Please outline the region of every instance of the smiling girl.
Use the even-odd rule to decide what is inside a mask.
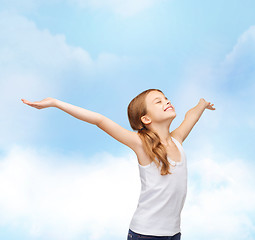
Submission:
[[[141,182],[141,191],[138,203],[130,224],[127,239],[130,240],[143,240],[147,239],[154,240],[177,240],[181,239],[181,212],[186,198],[187,188],[187,167],[186,156],[182,144],[190,132],[201,116],[205,109],[214,110],[213,104],[201,98],[196,106],[187,111],[184,119],[180,126],[171,132],[169,131],[171,123],[176,116],[175,108],[161,90],[157,89],[148,89],[136,96],[128,105],[128,116],[131,127],[135,131],[130,131],[122,127],[113,121],[101,114],[48,97],[40,101],[31,102],[22,98],[23,103],[35,108],[40,109],[50,107],[56,107],[79,119],[97,126],[101,129],[120,142],[131,148],[137,156]]]

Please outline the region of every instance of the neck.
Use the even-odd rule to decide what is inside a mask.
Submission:
[[[153,123],[155,124],[149,128],[151,131],[155,132],[159,135],[161,143],[164,145],[168,145],[169,141],[172,141],[170,134],[170,129],[171,121],[169,124],[169,122],[164,124],[163,123],[157,124]]]

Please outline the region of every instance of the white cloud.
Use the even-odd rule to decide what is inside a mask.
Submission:
[[[47,29],[39,30],[35,23],[20,15],[8,12],[0,12],[0,78],[0,102],[9,104],[0,104],[0,109],[2,116],[5,116],[0,127],[0,132],[6,137],[0,140],[0,145],[4,146],[21,138],[28,138],[36,133],[46,114],[40,115],[34,110],[24,113],[25,106],[20,99],[23,98],[33,101],[43,99],[49,96],[57,98],[61,94],[63,89],[61,87],[64,81],[79,85],[85,82],[93,81],[100,76],[104,76],[104,82],[110,76],[118,73],[130,65],[132,61],[127,56],[117,56],[111,53],[103,52],[94,60],[87,51],[81,48],[68,45],[64,35],[60,34],[53,35]],[[16,121],[18,116],[24,121]],[[29,126],[25,124],[28,120],[31,124]],[[33,121],[29,121],[32,117]]]
[[[136,202],[140,188],[137,165],[134,156],[121,157],[117,158],[105,153],[99,154],[90,159],[91,164],[81,162],[81,156],[69,156],[51,155],[44,152],[39,153],[34,150],[21,148],[16,145],[0,162],[0,206],[1,212],[0,223],[14,229],[17,227],[22,229],[33,237],[44,237],[44,239],[75,239],[84,234],[90,239],[104,239],[104,236],[109,232],[116,236],[120,236],[127,233],[129,221],[136,206]],[[74,159],[70,162],[69,158]]]
[[[126,238],[129,224],[136,207],[140,191],[140,183],[137,160],[134,154],[124,157],[115,157],[105,153],[99,153],[86,161],[83,156],[75,155],[64,156],[56,154],[15,146],[9,153],[0,160],[0,209],[1,213],[0,224],[7,226],[14,230],[18,228],[29,234],[32,238],[41,236],[45,239],[79,239],[80,235],[86,236],[88,240],[97,239],[103,239],[113,233],[112,238]],[[246,164],[241,159],[217,160],[208,157],[188,163],[189,179],[188,193],[182,216],[182,229],[183,237],[190,239],[206,239],[210,240],[221,239],[238,239],[246,233],[245,239],[251,240],[255,230],[254,226],[255,194],[254,190],[255,178],[253,172],[254,166]]]
[[[190,180],[188,193],[189,197],[183,212],[183,234],[191,239],[231,239],[235,240],[242,239],[252,240],[255,233],[255,227],[254,223],[255,215],[255,194],[254,190],[255,178],[253,173],[254,165],[248,163],[249,161],[241,159],[228,159],[226,157],[217,159],[205,158],[189,163],[189,178]]]
[[[224,60],[226,64],[227,63],[230,64],[238,60],[239,62],[240,60],[240,58],[248,58],[245,60],[252,60],[251,64],[252,63],[254,63],[255,59],[255,54],[254,56],[255,50],[255,26],[250,26],[249,29],[244,32],[238,39],[236,44],[233,48],[231,52],[227,54]]]
[[[228,89],[232,96],[231,100],[228,104],[229,107],[233,106],[241,111],[234,111],[231,117],[230,122],[235,122],[235,126],[240,126],[240,122],[242,122],[242,125],[249,128],[254,129],[254,115],[253,111],[250,111],[252,104],[255,100],[255,80],[254,82],[255,74],[255,26],[251,26],[242,34],[241,34],[232,50],[228,53],[220,64],[220,69],[219,73],[217,77],[220,76],[221,84],[220,86],[223,88]]]
[[[58,85],[62,80],[57,78],[60,74],[64,74],[68,71],[78,71],[82,74],[86,74],[86,80],[89,80],[88,76],[95,75],[99,72],[103,73],[112,69],[116,70],[123,65],[127,64],[130,59],[126,56],[118,56],[111,53],[103,52],[99,54],[97,59],[93,60],[87,51],[80,47],[75,47],[67,44],[65,35],[61,34],[51,34],[48,29],[39,30],[35,23],[20,15],[9,13],[11,12],[2,12],[0,15],[0,32],[1,36],[0,43],[0,49],[1,53],[0,58],[1,75],[3,76],[10,75],[11,72],[22,74],[33,73],[47,78],[46,81],[51,82],[48,78],[54,79],[54,83]]]
[[[255,63],[255,26],[250,26],[248,30],[247,30],[239,37],[235,46],[233,47],[232,51],[227,54],[221,64],[221,70],[222,74],[225,78],[225,81],[227,81],[231,87],[235,86],[239,93],[243,97],[254,97],[255,85],[254,79],[255,73],[254,67]]]
[[[199,134],[197,134],[197,142],[204,141],[204,136],[208,136],[207,126],[216,130],[222,125],[226,126],[225,133],[231,127],[240,129],[247,128],[254,129],[254,113],[251,109],[254,101],[255,83],[254,79],[255,77],[255,26],[251,26],[248,30],[242,33],[233,47],[225,56],[222,61],[214,62],[209,58],[205,59],[193,59],[183,66],[183,74],[180,81],[179,89],[176,94],[177,98],[182,95],[183,97],[177,107],[184,110],[189,109],[197,104],[200,98],[204,98],[214,104],[216,111],[205,110],[199,121],[200,129],[202,128],[206,131],[199,130]],[[196,127],[192,131],[194,135],[197,129]],[[229,134],[232,134],[232,128]]]

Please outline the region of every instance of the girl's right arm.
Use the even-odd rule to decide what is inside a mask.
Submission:
[[[23,103],[36,108],[39,109],[50,107],[55,107],[60,109],[80,120],[93,124],[97,126],[118,141],[129,147],[136,152],[139,147],[141,147],[142,143],[140,138],[136,132],[130,131],[122,127],[110,119],[101,114],[79,107],[53,98],[47,98],[37,102],[29,102],[28,100],[22,99]]]
[[[213,110],[217,109],[212,106],[215,105],[210,103],[212,102],[208,102],[203,98],[201,98],[196,106],[191,109],[185,114],[185,118],[179,127],[175,129],[175,130],[171,132],[171,135],[179,139],[181,143],[186,139],[189,134],[196,123],[197,123],[205,109]]]

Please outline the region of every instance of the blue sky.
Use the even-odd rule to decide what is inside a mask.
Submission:
[[[21,98],[36,101],[51,97],[103,114],[131,131],[127,116],[127,106],[136,95],[149,88],[160,88],[175,106],[177,115],[170,128],[170,132],[180,125],[187,111],[198,103],[201,97],[215,104],[216,111],[206,110],[183,144],[188,162],[188,192],[182,215],[182,235],[184,240],[204,239],[213,240],[229,239],[234,240],[240,239],[251,240],[255,238],[254,146],[255,132],[254,96],[255,88],[255,28],[254,1],[223,1],[128,0],[124,1],[98,0],[64,0],[45,1],[37,0],[11,1],[3,0],[0,9],[0,94],[1,103],[0,174],[0,239],[13,240],[33,239],[110,240],[126,239],[129,223],[137,205],[140,189],[140,182],[136,156],[132,150],[117,141],[95,126],[81,121],[58,109],[52,108],[39,110],[23,104]]]

